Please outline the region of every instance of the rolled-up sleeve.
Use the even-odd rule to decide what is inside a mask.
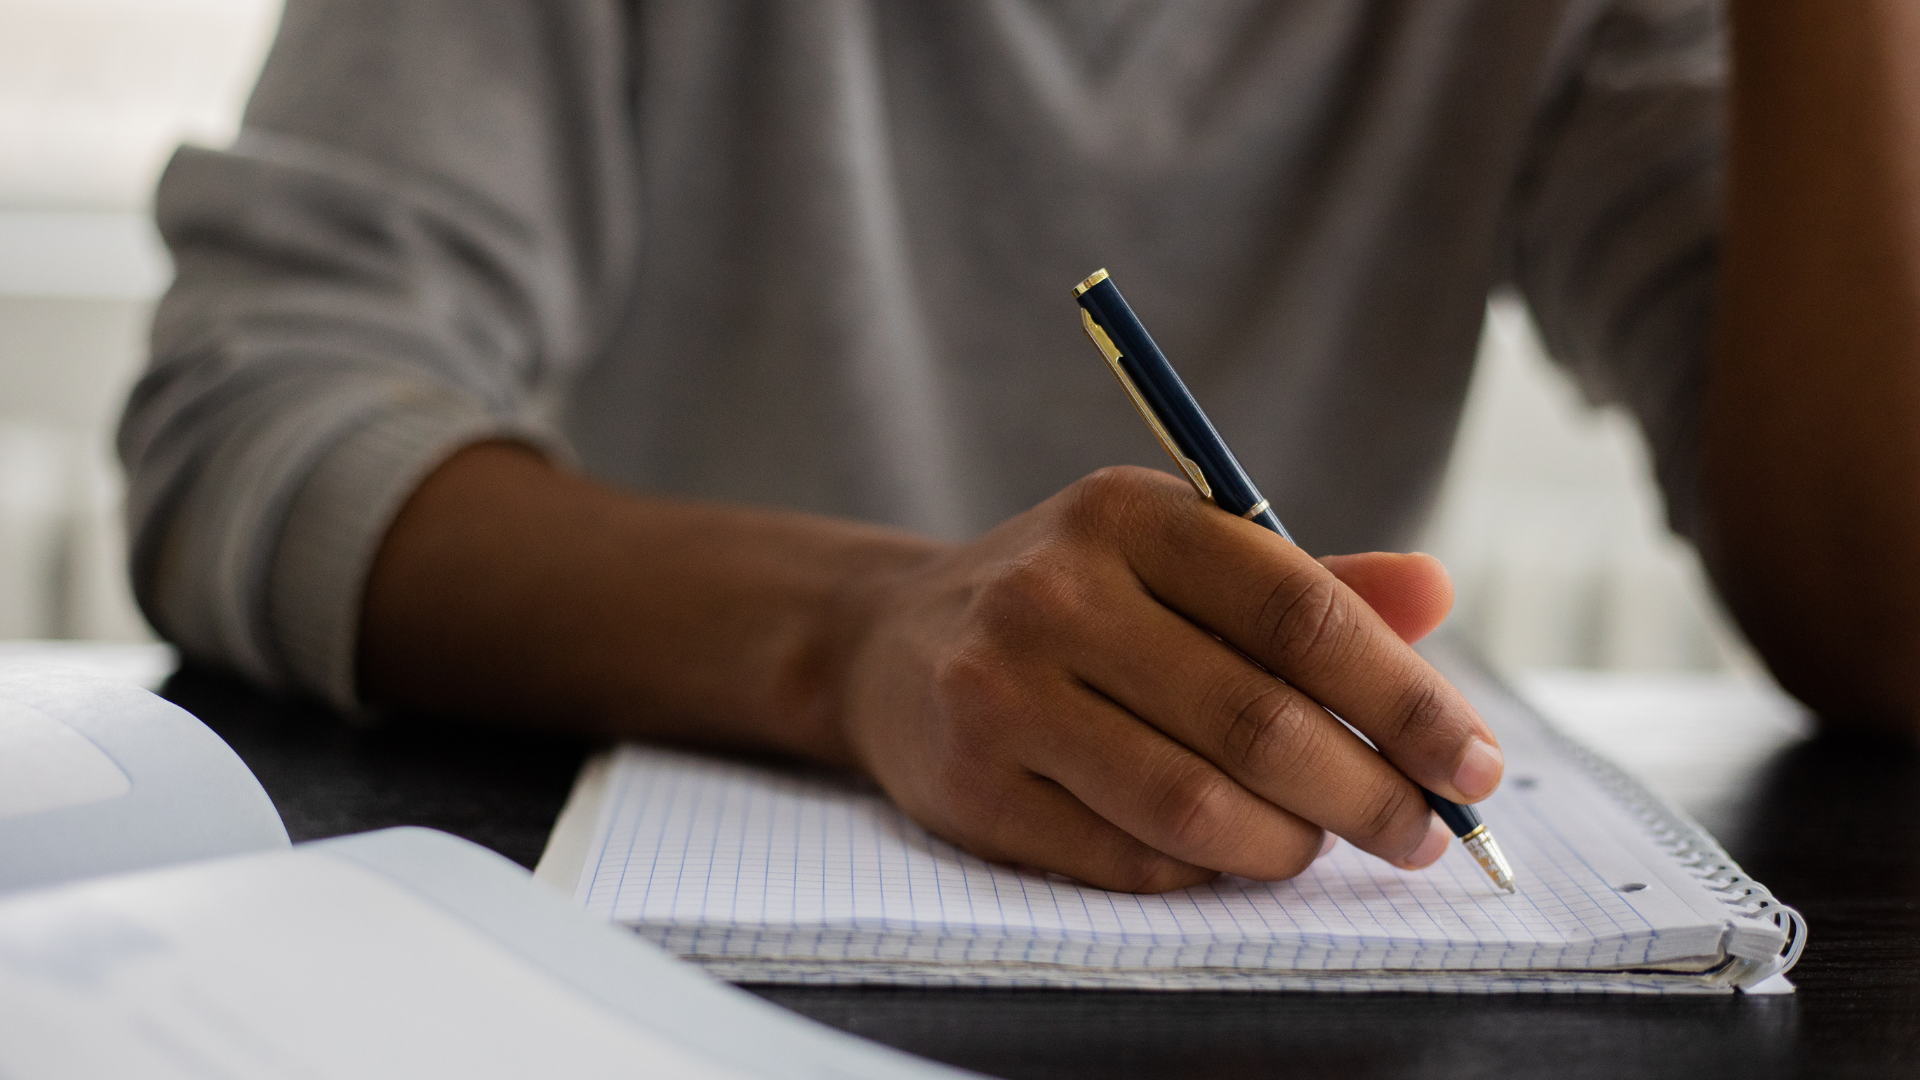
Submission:
[[[156,212],[178,272],[155,317],[151,366],[132,394],[118,436],[127,473],[134,591],[153,624],[194,659],[356,708],[354,654],[362,592],[373,556],[395,512],[426,474],[458,448],[495,437],[526,441],[563,456],[566,449],[541,421],[537,401],[609,336],[623,307],[635,236],[626,5],[610,0],[292,0],[235,145],[224,151],[182,148],[161,179]]]
[[[1705,378],[1720,234],[1725,64],[1720,6],[1710,0],[1622,0],[1613,4],[1570,49],[1556,91],[1550,93],[1517,190],[1515,275],[1554,358],[1569,370],[1590,402],[1623,405],[1636,416],[1649,444],[1673,528],[1690,536],[1697,497],[1698,415]]]

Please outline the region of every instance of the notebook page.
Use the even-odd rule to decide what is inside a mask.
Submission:
[[[0,893],[190,860],[288,847],[287,833],[270,799],[238,756],[216,735],[183,709],[131,684],[56,667],[11,666],[0,671]]]
[[[738,1080],[747,1074],[708,1060],[663,1032],[647,1030],[603,1010],[455,917],[369,870],[307,849],[163,869],[27,894],[0,905],[0,1072],[10,1077],[154,1077],[301,1080],[444,1077],[490,1080],[535,1076],[596,1077],[667,1076],[703,1080]]]
[[[1641,969],[1696,972],[1729,953],[1768,965],[1788,936],[1769,919],[1741,916],[1658,843],[1634,806],[1526,705],[1441,636],[1420,650],[1473,702],[1503,743],[1507,780],[1481,810],[1515,865],[1521,892],[1510,897],[1495,890],[1458,846],[1425,872],[1405,873],[1343,844],[1292,882],[1258,883],[1229,877],[1185,892],[1149,897],[1110,893],[978,860],[926,834],[871,788],[836,777],[673,751],[618,747],[599,773],[605,792],[575,888],[578,902],[730,977],[760,978],[770,972],[868,972],[855,981],[905,981],[909,971],[1047,970],[1075,985],[1101,985],[1093,973],[1161,973],[1135,985],[1204,985],[1179,980],[1223,971],[1270,979],[1273,972],[1510,971]]]
[[[1714,900],[1690,904],[1660,871],[1658,849],[1636,851],[1608,831],[1631,837],[1634,825],[1576,772],[1552,761],[1509,761],[1530,783],[1497,795],[1484,808],[1520,874],[1520,895],[1498,893],[1458,847],[1426,872],[1405,873],[1343,844],[1297,879],[1271,884],[1233,878],[1158,897],[1112,893],[984,862],[928,835],[875,792],[840,780],[682,752],[629,746],[616,751],[600,827],[590,848],[578,898],[589,908],[688,956],[832,961],[893,960],[1135,967],[1251,967],[1271,970],[1604,968],[1653,965],[1716,953],[1727,914]]]

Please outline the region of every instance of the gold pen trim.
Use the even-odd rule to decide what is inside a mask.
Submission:
[[[1108,271],[1103,268],[1098,270],[1080,283],[1074,288],[1073,293],[1076,298],[1082,295],[1089,289],[1108,278]]]
[[[1141,416],[1166,451],[1203,497],[1209,500],[1213,498],[1209,484],[1197,464],[1180,452],[1170,435],[1125,371],[1120,361],[1122,355],[1101,326],[1094,320],[1089,312],[1081,308],[1084,330],[1106,360]],[[1104,269],[1082,285],[1081,291],[1105,277]]]
[[[1510,894],[1517,893],[1517,885],[1510,865],[1490,831],[1482,824],[1460,839],[1467,850],[1496,886]]]
[[[1269,501],[1263,498],[1254,506],[1239,516],[1250,521],[1262,513],[1270,509],[1270,505]]]

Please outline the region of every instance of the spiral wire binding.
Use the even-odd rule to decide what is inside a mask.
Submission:
[[[1541,725],[1551,740],[1580,764],[1598,783],[1646,828],[1653,841],[1732,909],[1746,917],[1768,920],[1789,935],[1773,974],[1783,974],[1797,964],[1808,938],[1806,920],[1796,909],[1777,900],[1767,887],[1751,878],[1699,824],[1647,788],[1627,772],[1546,721]],[[1505,684],[1489,674],[1505,690]]]
[[[1796,965],[1805,947],[1808,931],[1805,919],[1796,909],[1777,900],[1767,887],[1751,878],[1702,827],[1618,766],[1560,730],[1505,682],[1470,645],[1444,630],[1429,639],[1427,644],[1445,652],[1452,661],[1463,665],[1534,718],[1548,738],[1592,776],[1608,794],[1640,822],[1654,842],[1729,907],[1743,916],[1769,921],[1786,932],[1787,940],[1771,974],[1784,974]]]

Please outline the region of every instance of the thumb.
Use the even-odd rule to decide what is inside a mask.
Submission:
[[[1409,643],[1418,641],[1440,625],[1452,607],[1454,593],[1450,577],[1440,561],[1428,555],[1373,552],[1322,557],[1318,561],[1370,605],[1401,638]]]

